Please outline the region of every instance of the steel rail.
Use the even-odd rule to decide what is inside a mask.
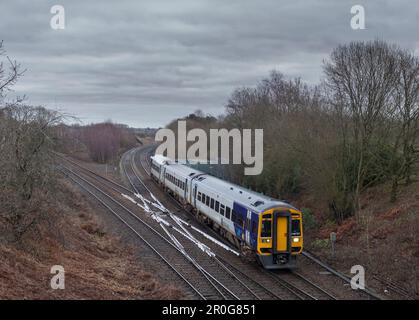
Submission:
[[[204,300],[207,300],[205,296],[180,273],[161,253],[150,243],[139,233],[124,219],[114,210],[101,199],[82,184],[74,179],[74,178],[70,176],[64,170],[60,171],[68,178],[81,187],[81,188],[92,196],[115,216],[125,225],[150,248],[153,252],[165,262],[184,282],[199,296]],[[70,169],[71,174],[72,173]]]
[[[215,278],[207,271],[199,265],[196,261],[185,256],[183,252],[159,232],[146,222],[135,214],[129,209],[102,190],[70,169],[63,167],[78,178],[86,183],[116,204],[127,212],[135,219],[141,223],[146,227],[154,234],[159,237],[169,245],[177,251],[185,258],[204,276],[217,292],[221,295],[223,299],[227,299],[226,295],[219,289],[219,287],[226,291],[235,299],[240,299],[232,292]]]

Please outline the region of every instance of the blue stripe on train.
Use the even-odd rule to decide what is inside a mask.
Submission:
[[[251,248],[256,249],[257,245],[257,239],[258,215],[257,214],[241,204],[234,201],[233,208],[237,216],[234,224],[236,236],[246,242]],[[251,217],[250,230],[247,230],[250,232],[249,237],[249,241],[247,241],[245,233],[247,228],[247,214],[248,210],[251,211]],[[244,222],[244,228],[236,222],[241,218],[240,220]],[[255,233],[252,227],[255,223],[256,229]]]

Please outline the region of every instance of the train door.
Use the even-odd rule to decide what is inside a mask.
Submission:
[[[250,223],[251,223],[249,228],[250,232],[250,247],[256,249],[257,247],[258,232],[259,220],[259,215],[254,212],[251,212],[251,219]]]
[[[246,234],[245,229],[246,231],[247,215],[248,211],[246,207],[243,206],[236,202],[235,201],[233,205],[232,216],[232,220],[234,224],[236,237],[246,242]]]
[[[161,182],[164,186],[165,184],[165,180],[166,174],[165,176],[166,172],[166,167],[164,167],[161,173]]]
[[[183,186],[185,190],[183,190],[183,200],[184,198],[186,203],[188,200],[187,196],[188,192],[188,179],[185,179],[184,183],[183,181]]]
[[[191,194],[193,197],[193,204],[196,209],[196,201],[197,189],[197,185],[195,184],[193,189],[193,193],[192,191]]]
[[[259,217],[256,213],[251,211],[252,210],[247,210],[247,217],[245,227],[246,242],[251,248],[255,248],[256,250],[257,244],[257,237]]]
[[[245,226],[245,240],[247,244],[250,244],[250,240],[251,222],[251,210],[247,210],[247,214]]]
[[[290,243],[290,215],[289,211],[282,211],[278,212],[274,212],[274,234],[273,238],[274,243],[273,243],[275,251],[281,253],[285,252],[289,252],[291,246]]]

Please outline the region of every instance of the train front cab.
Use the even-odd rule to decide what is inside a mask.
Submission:
[[[265,211],[260,217],[259,224],[257,255],[260,262],[266,269],[291,269],[296,267],[296,256],[301,253],[303,248],[303,236],[301,212],[293,209],[283,208],[276,208]]]

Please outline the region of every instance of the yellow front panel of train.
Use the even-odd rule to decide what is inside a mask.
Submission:
[[[276,222],[277,224],[277,251],[279,252],[283,252],[287,251],[288,237],[288,217],[278,217]]]

